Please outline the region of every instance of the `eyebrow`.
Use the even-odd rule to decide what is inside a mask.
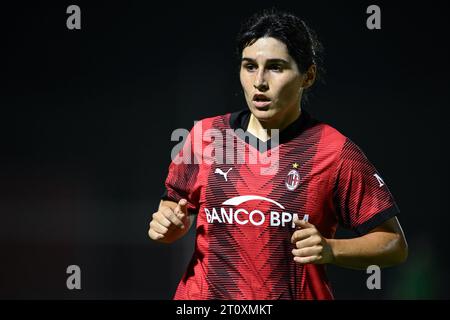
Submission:
[[[278,58],[274,58],[272,59],[268,59],[267,62],[272,63],[278,63],[285,64],[289,64],[289,62],[283,59]],[[256,60],[247,57],[243,57],[241,61],[241,62],[245,61],[252,62],[256,62]]]

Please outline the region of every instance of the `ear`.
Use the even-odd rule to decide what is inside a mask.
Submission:
[[[316,78],[317,68],[315,64],[312,64],[308,69],[304,75],[303,83],[302,85],[302,89],[305,89],[311,86],[312,86],[315,81]]]

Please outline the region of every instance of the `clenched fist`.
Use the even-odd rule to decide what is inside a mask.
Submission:
[[[314,225],[306,221],[297,219],[293,221],[299,230],[294,231],[291,240],[295,247],[292,251],[294,261],[300,264],[306,264],[310,263],[319,264],[324,264],[333,262],[334,258],[332,250],[326,239],[319,232]]]
[[[187,210],[187,200],[182,198],[174,208],[164,205],[160,206],[157,212],[153,213],[152,217],[153,217],[152,221],[150,222],[148,234],[151,239],[161,242],[170,243],[176,240],[185,234],[189,225]]]

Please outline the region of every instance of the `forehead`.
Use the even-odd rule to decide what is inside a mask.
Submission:
[[[251,45],[246,47],[242,52],[242,57],[250,58],[256,60],[263,59],[261,60],[272,59],[283,59],[291,62],[291,58],[288,52],[287,46],[282,42],[274,38],[270,37],[264,37],[258,39]]]

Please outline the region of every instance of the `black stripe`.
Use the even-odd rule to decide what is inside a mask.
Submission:
[[[360,225],[354,228],[353,228],[360,236],[366,234],[370,231],[376,227],[380,225],[389,219],[397,215],[400,211],[397,205],[395,203],[392,206],[378,213]]]

